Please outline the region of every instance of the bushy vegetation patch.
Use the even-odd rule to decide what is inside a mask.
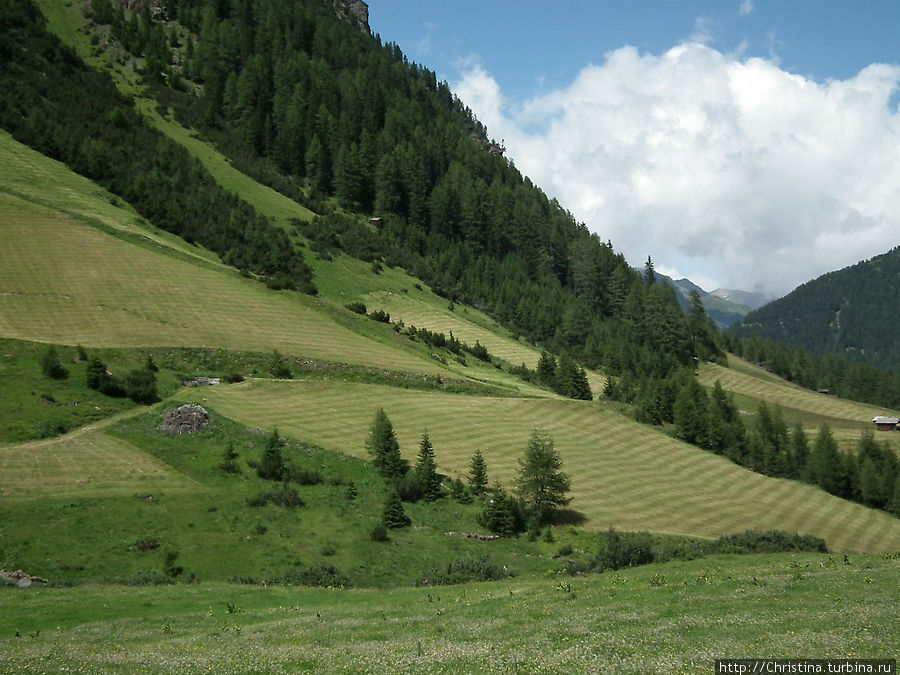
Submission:
[[[475,555],[459,557],[441,566],[429,569],[416,584],[421,586],[434,585],[448,585],[459,584],[476,581],[497,581],[513,575],[505,566],[498,563],[488,554]]]
[[[269,585],[304,586],[335,588],[352,588],[350,577],[333,564],[324,562],[318,562],[307,566],[295,566],[282,575],[268,579],[265,583]]]

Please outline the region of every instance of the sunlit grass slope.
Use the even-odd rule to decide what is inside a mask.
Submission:
[[[716,658],[763,655],[767,658],[893,658],[896,654],[896,609],[900,600],[900,560],[804,554],[715,558],[653,565],[580,578],[526,580],[448,587],[372,591],[250,587],[215,584],[149,588],[83,586],[73,589],[0,589],[0,673],[40,672],[151,673],[452,673],[711,673]]]
[[[417,293],[401,294],[383,290],[373,290],[364,295],[365,304],[373,309],[381,309],[390,313],[393,320],[402,319],[407,326],[411,324],[448,335],[452,332],[455,337],[469,344],[479,342],[487,348],[489,352],[515,365],[524,364],[530,368],[535,369],[541,353],[539,348],[512,337],[510,333],[482,312],[462,305],[457,305],[451,311],[449,301],[424,290]],[[602,391],[606,378],[596,372],[588,371],[588,378],[593,394],[597,397]]]
[[[590,528],[658,531],[709,537],[749,529],[779,529],[813,534],[824,538],[831,549],[854,551],[900,551],[900,519],[831,496],[818,489],[797,482],[768,478],[737,466],[723,458],[682,443],[595,403],[560,400],[500,399],[403,390],[388,387],[316,381],[277,382],[251,381],[239,386],[207,390],[208,404],[220,413],[249,425],[270,428],[352,455],[366,457],[365,440],[376,408],[383,407],[395,426],[404,456],[414,462],[421,434],[428,431],[440,470],[451,476],[465,477],[473,451],[481,448],[488,466],[490,479],[512,486],[519,460],[533,428],[540,427],[551,433],[572,481],[573,508],[584,515]]]
[[[290,354],[401,369],[429,370],[430,366],[409,353],[357,335],[315,310],[315,301],[294,293],[274,293],[229,269],[198,265],[150,246],[138,246],[105,233],[59,211],[37,205],[0,192],[0,209],[6,214],[1,225],[4,245],[0,250],[0,336],[88,346],[204,346],[263,351],[277,349]]]
[[[37,441],[19,445],[0,445],[0,498],[65,497],[87,498],[91,497],[133,495],[143,491],[187,492],[202,491],[202,486],[152,456],[124,441],[107,435],[98,430],[74,433],[59,439]]]

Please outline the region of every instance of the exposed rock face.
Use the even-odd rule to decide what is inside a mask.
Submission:
[[[367,4],[361,0],[333,0],[334,9],[339,16],[355,25],[368,34],[372,34],[368,21],[369,9]]]
[[[161,0],[118,0],[126,9],[133,11],[141,9],[145,2],[149,2],[151,15],[154,20],[165,19],[165,9]]]
[[[187,404],[177,408],[167,410],[163,415],[163,424],[156,428],[160,431],[171,434],[179,434],[192,433],[201,431],[207,427],[209,422],[209,414],[203,407],[195,404]]]
[[[48,580],[40,577],[29,575],[20,570],[13,571],[2,569],[0,569],[0,579],[10,582],[14,582],[19,587],[27,587],[34,583],[48,584]]]

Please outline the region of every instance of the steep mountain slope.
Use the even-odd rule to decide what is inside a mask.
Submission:
[[[882,368],[900,370],[900,314],[897,310],[896,300],[900,295],[900,246],[884,254],[843,269],[826,274],[799,287],[786,296],[747,315],[737,332],[744,337],[760,336],[797,346],[814,353],[838,355]]]

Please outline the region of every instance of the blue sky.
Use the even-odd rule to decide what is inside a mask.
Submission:
[[[397,42],[409,59],[433,69],[479,117],[521,170],[638,266],[650,254],[661,271],[691,278],[709,291],[718,286],[783,294],[808,279],[886,251],[900,243],[900,41],[900,1],[719,0],[589,1],[370,0],[370,27],[386,42]]]

